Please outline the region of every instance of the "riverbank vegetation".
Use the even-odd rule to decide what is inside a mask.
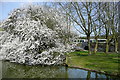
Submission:
[[[67,54],[67,62],[68,66],[73,67],[83,68],[88,69],[95,70],[99,72],[103,72],[109,74],[118,75],[120,74],[119,69],[119,62],[120,64],[119,60],[120,62],[119,54],[113,53],[106,54],[102,52],[97,52],[97,54],[88,55],[88,52],[86,51],[79,51],[75,52],[72,52]]]

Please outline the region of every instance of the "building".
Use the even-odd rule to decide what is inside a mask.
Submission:
[[[70,40],[72,41],[71,42],[76,44],[81,43],[85,43],[89,41],[86,39],[74,38]],[[106,43],[106,39],[98,39],[98,43]],[[91,44],[92,43],[96,42],[96,40],[94,39],[90,39]]]

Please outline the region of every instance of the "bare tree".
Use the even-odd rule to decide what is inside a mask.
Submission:
[[[100,10],[99,12],[100,7],[100,3],[96,3],[93,5],[97,7],[96,8],[94,11],[95,15],[95,18],[93,20],[93,30],[95,41],[94,54],[96,54],[98,47],[98,39],[100,35],[101,31],[101,26],[102,28],[100,20]]]
[[[118,28],[118,33],[120,34],[120,2],[118,2],[118,7],[117,5],[118,11],[118,25],[119,23]],[[120,35],[118,37],[119,41],[118,42],[118,47],[120,47]],[[120,48],[119,51],[120,53]]]
[[[66,4],[62,3],[59,3],[59,4],[65,11],[69,10],[66,8],[66,5],[69,5],[71,7],[69,9],[70,11],[71,12],[67,13],[70,17],[72,20],[73,21],[82,29],[78,30],[81,31],[82,30],[85,34],[87,37],[88,43],[88,47],[89,51],[88,49],[88,54],[91,54],[90,37],[90,36],[93,30],[93,24],[92,20],[93,22],[92,18],[94,17],[93,9],[94,11],[95,6],[92,6],[95,4],[91,2],[72,2],[70,3],[64,3]]]
[[[111,18],[110,22],[111,20],[111,25],[112,37],[114,41],[115,51],[117,54],[118,52],[118,21],[119,23],[118,19],[119,21],[117,10],[117,3],[113,2],[110,4],[110,10],[111,8],[110,12],[111,14]]]
[[[109,7],[109,3],[103,3],[101,4],[102,8],[100,10],[101,14],[101,18],[100,18],[105,30],[106,44],[106,51],[104,52],[108,53],[109,49],[109,45],[110,37],[110,15],[109,11],[110,11]]]
[[[108,53],[109,49],[109,45],[112,40],[113,39],[115,43],[114,46],[115,44],[115,52],[117,52],[118,44],[118,40],[117,42],[118,38],[118,29],[117,24],[118,26],[117,12],[116,14],[117,10],[116,12],[117,6],[116,8],[116,3],[112,2],[112,3],[105,2],[107,3],[103,3],[102,2],[100,11],[101,13],[101,18],[100,18],[105,30],[106,40],[106,53]]]

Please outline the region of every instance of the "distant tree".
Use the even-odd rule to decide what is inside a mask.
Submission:
[[[120,34],[120,2],[119,0],[117,8],[118,12],[118,34]],[[120,54],[120,35],[118,35],[118,42],[119,52]]]
[[[112,19],[111,20],[111,25],[112,37],[114,41],[115,52],[118,53],[118,30],[119,20],[118,13],[117,9],[118,11],[117,5],[118,7],[118,3],[112,2],[111,5],[111,13],[110,11]]]
[[[101,18],[100,18],[102,23],[104,27],[106,38],[106,53],[108,53],[109,49],[109,45],[112,39],[114,40],[115,44],[114,43],[115,47],[115,52],[117,52],[117,46],[118,48],[117,44],[118,46],[118,40],[117,42],[118,37],[117,32],[118,34],[118,25],[117,12],[117,8],[116,3],[112,2],[111,3],[107,2],[103,3],[101,3],[100,14],[101,14]]]

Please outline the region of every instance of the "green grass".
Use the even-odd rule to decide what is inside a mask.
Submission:
[[[99,53],[90,55],[89,56],[87,51],[80,51],[78,52],[72,52],[68,54],[67,59],[67,64],[70,66],[79,67],[91,69],[95,70],[102,71],[106,72],[110,74],[120,74],[118,70],[118,66],[120,63],[120,57],[119,59],[118,54],[112,53],[107,54],[103,53]]]

